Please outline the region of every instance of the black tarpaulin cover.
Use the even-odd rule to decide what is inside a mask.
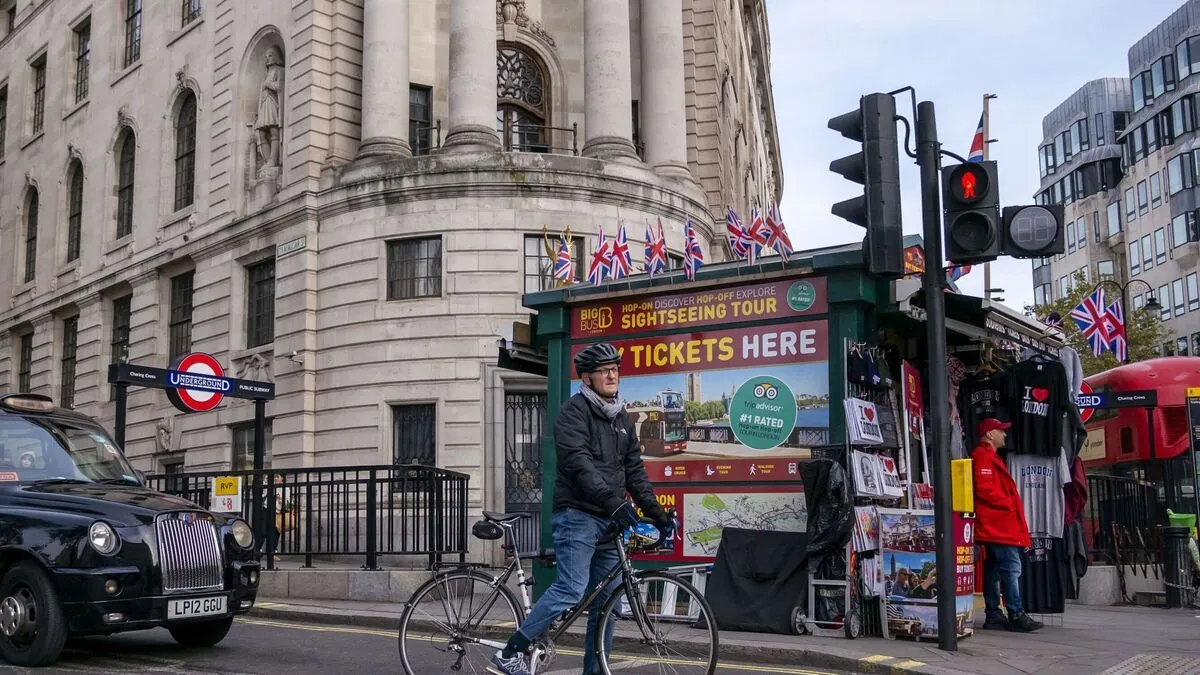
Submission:
[[[722,630],[790,634],[792,608],[806,601],[807,586],[806,555],[808,537],[806,533],[765,531],[726,527],[723,531],[713,568],[706,582],[705,595],[713,611],[718,627]]]

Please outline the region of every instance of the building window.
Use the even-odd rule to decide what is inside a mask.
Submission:
[[[32,389],[31,378],[32,380],[32,371],[34,336],[31,332],[20,336],[18,362],[18,390],[22,393],[30,393]]]
[[[46,57],[44,55],[32,64],[33,96],[32,132],[35,136],[44,130],[45,115],[46,79]]]
[[[117,222],[115,238],[120,239],[133,233],[134,194],[135,164],[136,143],[132,130],[126,129],[119,147],[118,158]]]
[[[388,241],[387,246],[387,300],[400,300],[427,297],[439,297],[441,293],[442,261],[442,248],[440,236]]]
[[[1151,235],[1146,235],[1141,238],[1142,266],[1144,271],[1148,271],[1154,267],[1154,254],[1151,241]]]
[[[547,152],[549,148],[547,122],[546,79],[545,72],[538,59],[530,53],[511,45],[500,45],[497,50],[497,129],[503,140],[505,151]]]
[[[413,155],[424,155],[429,153],[432,147],[431,87],[422,85],[410,85],[409,92],[409,142]]]
[[[1077,222],[1068,222],[1066,225],[1066,240],[1068,253],[1073,253],[1076,249],[1076,232]]]
[[[1135,296],[1131,300],[1134,310],[1139,310],[1144,306],[1145,302],[1144,296],[1140,294]]]
[[[175,126],[176,151],[175,156],[175,186],[174,209],[177,211],[192,204],[194,199],[197,107],[195,94],[189,91],[180,107]]]
[[[201,10],[201,0],[182,0],[182,26],[186,26],[199,17]]]
[[[436,404],[428,404],[392,405],[393,421],[393,461],[395,465],[413,464],[427,466],[436,466]]]
[[[30,188],[27,198],[26,207],[25,259],[24,283],[34,282],[36,277],[37,245],[39,209],[39,196],[36,189]]]
[[[142,0],[125,0],[125,32],[124,67],[128,67],[139,60],[142,36]]]
[[[171,360],[190,351],[192,322],[194,272],[189,271],[171,278],[169,326],[169,342],[170,352],[169,356]]]
[[[1190,228],[1195,218],[1195,212],[1188,212],[1173,218],[1171,222],[1171,231],[1172,247],[1174,248],[1185,245],[1188,241]]]
[[[1149,206],[1147,184],[1144,179],[1137,184],[1138,210],[1140,215],[1143,215],[1149,211]]]
[[[231,426],[232,442],[231,470],[236,471],[248,471],[254,469],[254,449],[255,427],[254,422],[236,424]],[[264,419],[264,436],[263,469],[271,469],[272,451],[272,425],[273,419]]]
[[[1188,311],[1194,311],[1200,308],[1200,285],[1197,273],[1193,272],[1188,274],[1185,280],[1187,293],[1187,297]]]
[[[1149,177],[1151,204],[1152,208],[1158,208],[1162,203],[1162,195],[1160,174],[1156,172]]]
[[[248,286],[247,321],[247,348],[253,348],[274,342],[275,260],[272,258],[247,267]]]
[[[1131,276],[1136,276],[1140,273],[1141,269],[1140,241],[1136,239],[1129,242],[1128,251],[1128,257],[1130,265]]]
[[[1048,304],[1052,301],[1051,285],[1047,284],[1043,284],[1035,287],[1035,305],[1040,306]]]
[[[1136,218],[1137,212],[1136,202],[1134,200],[1134,188],[1128,188],[1125,192],[1126,214],[1126,221],[1131,222]]]
[[[1094,117],[1094,129],[1097,145],[1102,146],[1106,144],[1106,138],[1104,128],[1104,113],[1097,113]]]
[[[1094,241],[1098,243],[1101,241],[1101,226],[1099,212],[1094,210],[1093,215],[1093,229]]]
[[[1107,208],[1107,233],[1108,237],[1112,237],[1121,232],[1122,228],[1122,223],[1120,215],[1120,201],[1118,200],[1110,203]]]
[[[1191,352],[1194,354],[1200,354],[1200,332],[1192,333],[1192,347]]]
[[[1172,316],[1172,305],[1170,297],[1170,286],[1166,285],[1162,285],[1158,289],[1157,297],[1161,305],[1161,320],[1169,320]]]
[[[0,89],[0,160],[4,160],[5,152],[7,117],[8,91],[7,86]]]
[[[130,331],[131,323],[131,307],[132,295],[128,295],[114,299],[112,303],[112,327],[110,343],[111,347],[111,357],[113,363],[127,363],[129,359]]]
[[[1193,187],[1194,173],[1191,153],[1186,152],[1169,159],[1167,167],[1167,186],[1168,194],[1172,196],[1185,189]]]
[[[1161,265],[1166,263],[1167,257],[1166,235],[1165,228],[1158,228],[1154,233],[1155,257],[1156,264]]]
[[[75,79],[75,102],[80,103],[88,97],[89,87],[90,55],[90,19],[83,23],[75,30],[76,52]]]
[[[1086,247],[1087,241],[1087,222],[1085,216],[1080,216],[1076,224],[1076,234],[1078,242],[1078,247],[1081,248]]]
[[[1097,263],[1097,268],[1099,280],[1111,280],[1115,278],[1115,263],[1111,260],[1102,260]]]
[[[82,220],[83,184],[83,168],[80,160],[73,160],[70,172],[68,206],[67,261],[70,262],[76,260],[80,257]]]
[[[1184,293],[1184,279],[1175,279],[1172,284],[1174,315],[1177,317],[1183,316],[1186,312],[1186,299]]]
[[[73,408],[74,402],[76,375],[76,362],[78,331],[78,316],[73,316],[63,320],[63,352],[61,362],[61,397],[60,406],[66,408]]]
[[[540,235],[526,235],[524,241],[524,290],[528,293],[559,287],[553,275],[553,269],[560,243],[560,237],[549,236],[549,245],[551,250],[547,251],[547,239]],[[584,238],[572,236],[569,248],[572,259],[571,263],[574,273],[574,279],[578,280],[584,277]]]

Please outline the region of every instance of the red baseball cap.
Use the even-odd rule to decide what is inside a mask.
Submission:
[[[987,418],[980,421],[977,425],[977,436],[981,437],[991,431],[996,429],[1005,430],[1011,427],[1011,423],[1001,421],[995,418]]]

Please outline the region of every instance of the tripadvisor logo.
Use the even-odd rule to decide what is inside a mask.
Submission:
[[[816,291],[814,286],[810,282],[804,281],[796,281],[789,287],[786,299],[789,307],[793,310],[798,312],[802,312],[811,308],[816,301]]]

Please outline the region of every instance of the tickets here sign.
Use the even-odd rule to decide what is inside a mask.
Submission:
[[[211,511],[225,513],[241,512],[242,496],[242,481],[240,476],[219,476],[214,479],[211,490]]]

